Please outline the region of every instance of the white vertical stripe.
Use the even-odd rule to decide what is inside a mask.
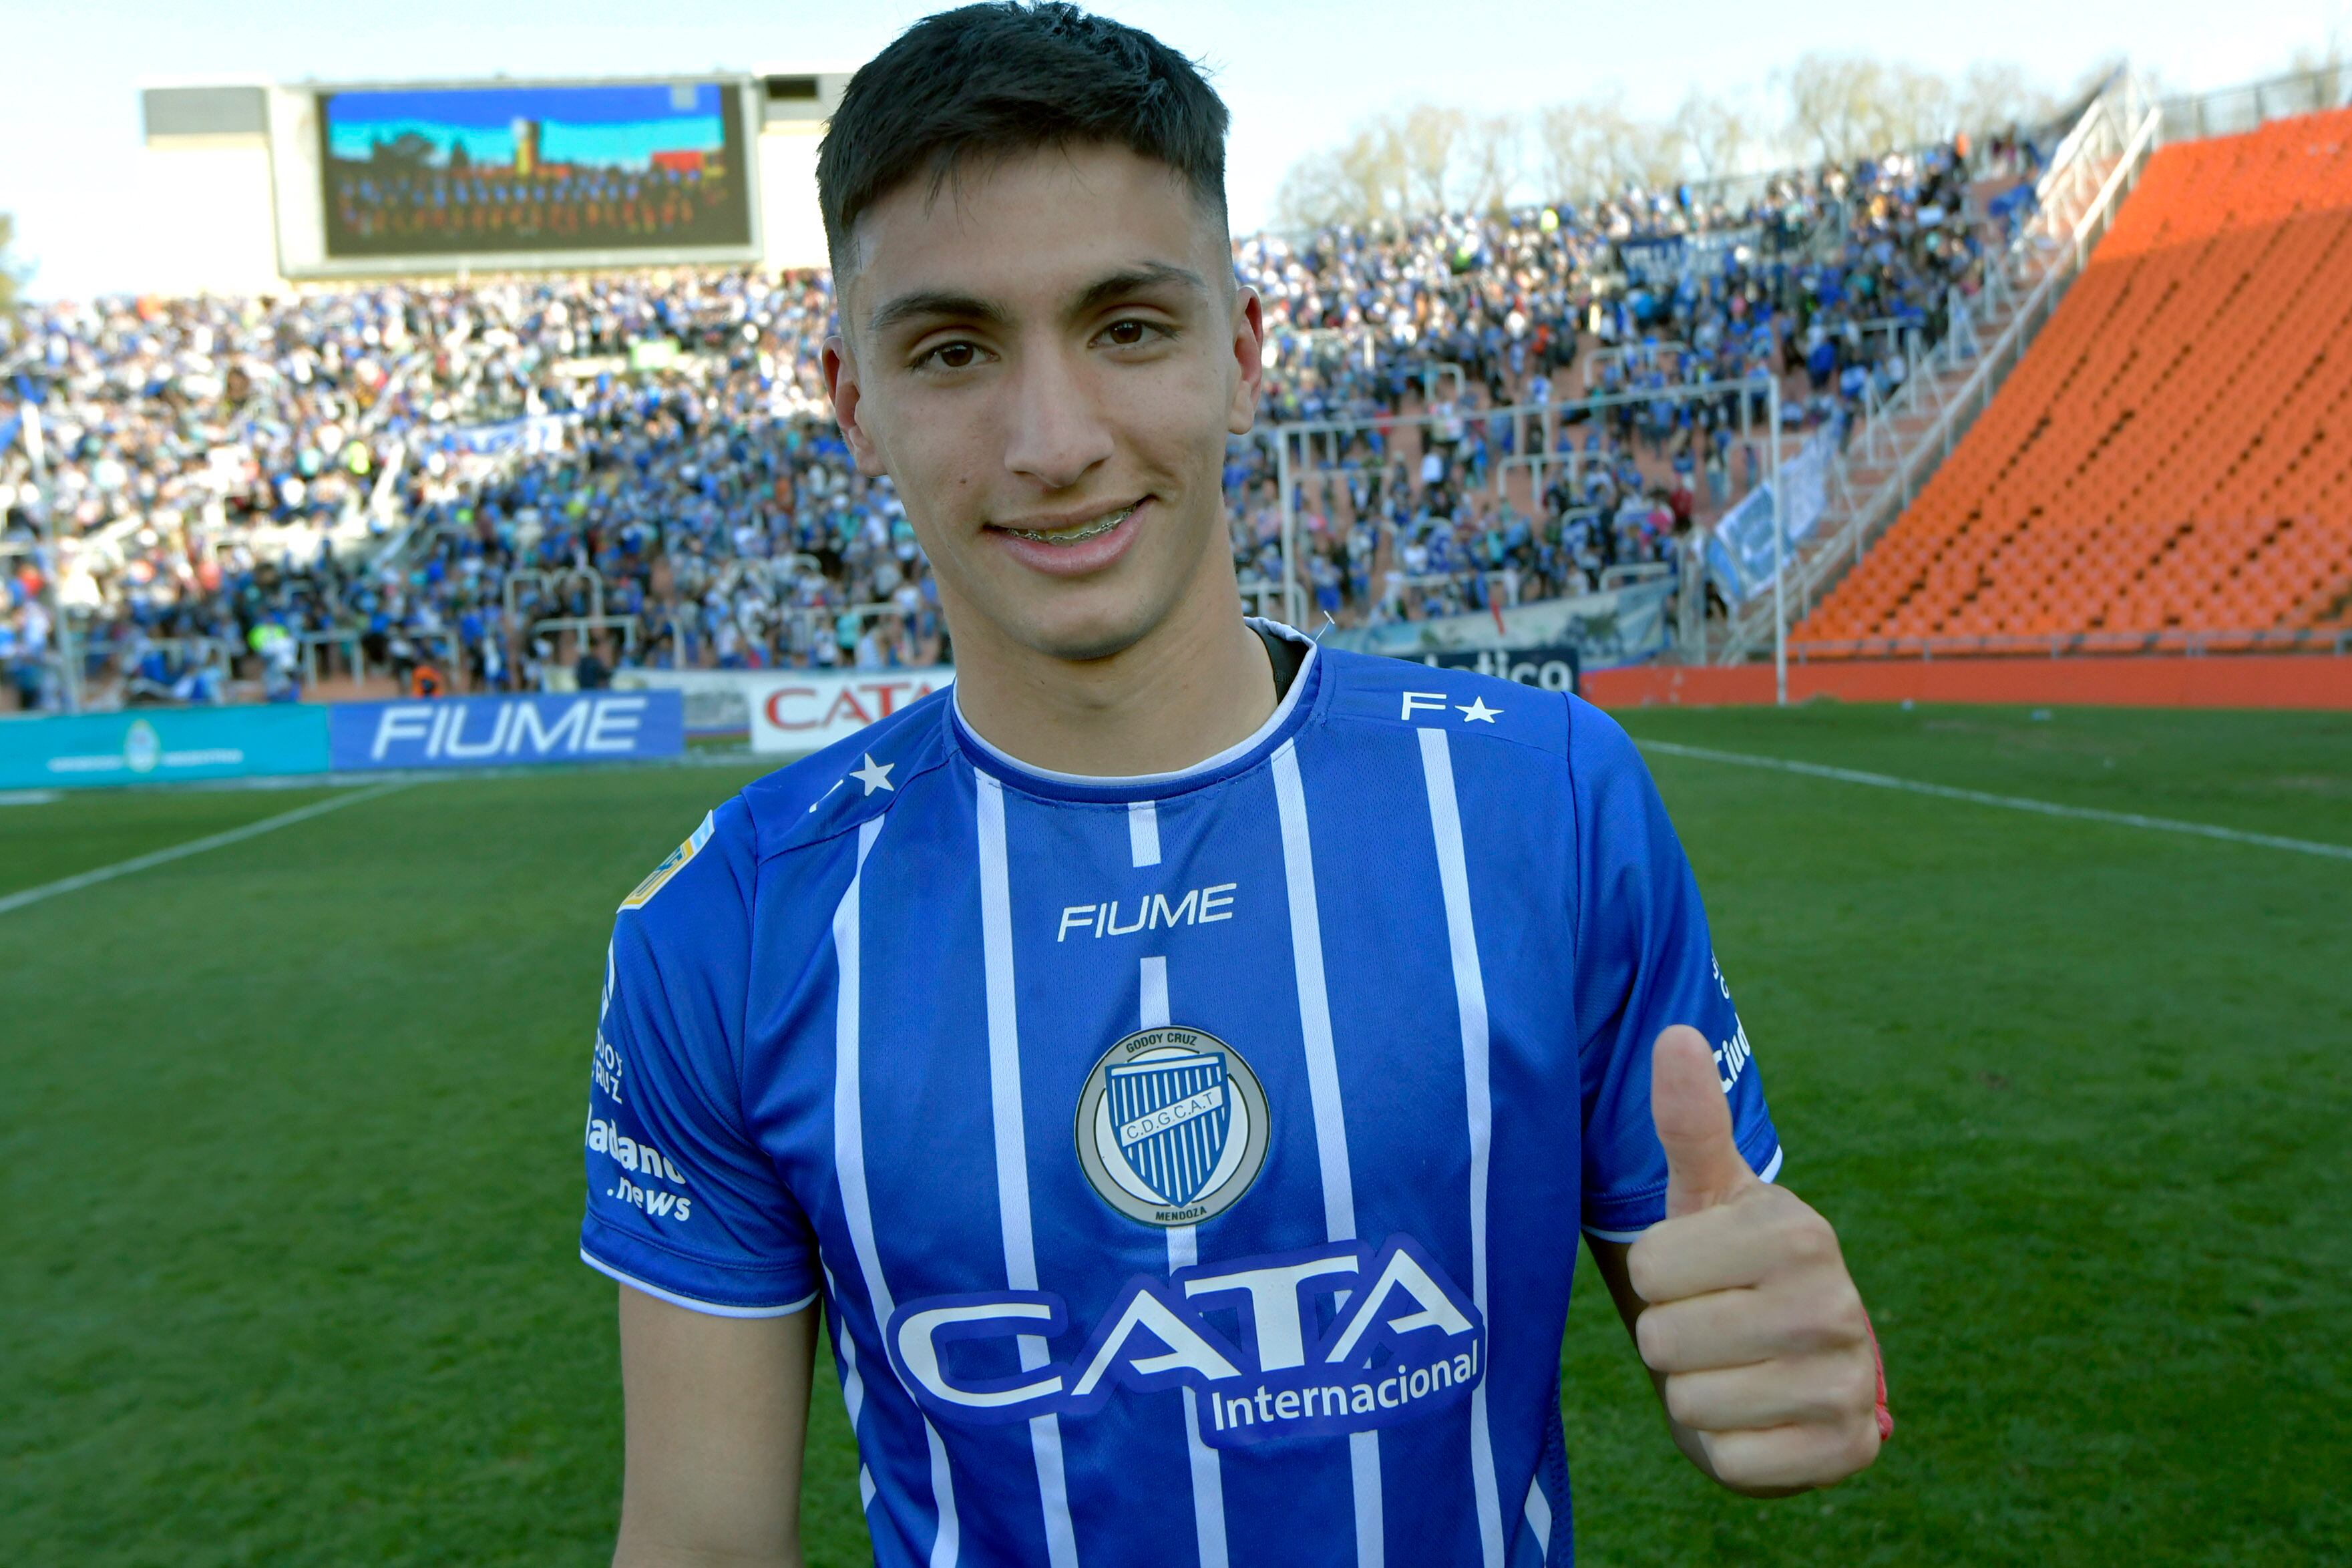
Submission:
[[[1464,1061],[1470,1161],[1468,1201],[1473,1300],[1487,1328],[1490,1366],[1494,1335],[1487,1297],[1488,1183],[1492,1118],[1489,1070],[1489,1020],[1468,890],[1462,829],[1446,731],[1431,725],[1418,731],[1447,928]],[[1505,1548],[1487,1405],[1489,1377],[1482,1375],[1472,1390],[1471,1433],[1472,1466],[1485,1568],[1502,1568]]]
[[[1297,988],[1328,1239],[1351,1241],[1357,1235],[1352,1184],[1326,986],[1308,818],[1293,742],[1286,741],[1270,758],[1278,809]],[[1384,1524],[1378,1433],[1351,1433],[1349,1446],[1358,1568],[1383,1568]]]
[[[1157,866],[1161,862],[1155,804],[1149,799],[1130,803],[1129,820],[1132,865],[1137,868]]]
[[[1286,741],[1272,756],[1272,772],[1277,797],[1297,986],[1329,1240],[1352,1240],[1356,1233],[1351,1178],[1326,986],[1309,830],[1300,776],[1292,743]]]
[[[982,939],[991,1091],[998,1203],[1008,1286],[1016,1291],[1037,1290],[1021,1082],[1004,802],[1001,784],[988,773],[976,772]],[[1051,1568],[1076,1568],[1077,1558],[1069,1511],[1057,1415],[1033,1416],[1029,1424]],[[1020,1361],[1024,1372],[1044,1366],[1051,1357],[1043,1335],[1017,1336]]]
[[[1539,1477],[1531,1482],[1525,1504],[1525,1515],[1534,1533],[1541,1562],[1549,1563],[1549,1544],[1552,1522],[1552,1514],[1549,1503],[1543,1492]]]
[[[1350,1468],[1356,1533],[1356,1558],[1359,1568],[1382,1568],[1385,1550],[1384,1511],[1378,1431],[1360,1431],[1349,1434]]]
[[[929,1568],[953,1568],[960,1552],[960,1520],[955,1507],[949,1456],[936,1426],[925,1416],[924,1427],[929,1453],[930,1479],[934,1495],[940,1501],[938,1530],[929,1561]]]
[[[1220,1457],[1200,1436],[1196,1391],[1188,1387],[1181,1390],[1198,1549],[1202,1568],[1229,1568]],[[1171,1023],[1165,956],[1144,956],[1140,961],[1140,1028],[1164,1027]],[[1196,1227],[1188,1225],[1168,1227],[1165,1241],[1171,1273],[1198,1263]],[[1156,862],[1156,831],[1153,850]]]
[[[855,1436],[861,1415],[864,1403],[863,1381],[857,1363],[856,1345],[838,1307],[839,1298],[838,1285],[828,1267],[824,1270],[829,1298],[835,1305],[836,1336],[844,1365],[844,1397],[846,1416]]]
[[[1146,956],[1140,960],[1140,1028],[1164,1027],[1171,1022],[1166,961],[1165,956]]]
[[[860,909],[863,866],[881,829],[883,819],[877,816],[860,826],[856,869],[836,910],[832,931],[838,973],[836,1008],[836,1071],[834,1101],[836,1173],[852,1246],[880,1333],[894,1311],[893,1300],[878,1259],[866,1180],[862,1115],[861,1039],[862,991]],[[943,1443],[927,1416],[923,1418],[930,1456],[930,1476],[939,1524],[929,1561],[931,1568],[952,1568],[958,1558],[960,1532],[950,1472]]]

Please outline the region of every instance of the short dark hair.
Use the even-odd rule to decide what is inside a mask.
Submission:
[[[1148,33],[1066,4],[993,0],[936,14],[914,24],[852,77],[821,145],[816,165],[820,204],[836,277],[849,258],[848,235],[861,213],[910,179],[928,178],[933,195],[970,160],[1091,142],[1113,143],[1169,166],[1223,222],[1227,109],[1191,60]]]

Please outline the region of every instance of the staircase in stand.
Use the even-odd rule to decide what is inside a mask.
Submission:
[[[1940,343],[1910,358],[1905,383],[1883,402],[1873,397],[1829,465],[1826,508],[1811,530],[1787,550],[1785,598],[1788,625],[1794,626],[1901,513],[1993,396],[2082,267],[2156,143],[2161,116],[2136,81],[2126,79],[2089,105],[2038,183],[2036,214],[2005,252],[1988,262],[1982,286],[1972,299],[1954,290],[1948,331]],[[1756,595],[1726,622],[1709,624],[1706,644],[1707,661],[1732,665],[1773,653],[1777,611],[1772,594]]]

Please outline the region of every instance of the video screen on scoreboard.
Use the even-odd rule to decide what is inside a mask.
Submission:
[[[741,95],[730,83],[706,82],[356,89],[319,94],[326,257],[331,259],[524,253],[658,251],[751,245],[751,223]]]

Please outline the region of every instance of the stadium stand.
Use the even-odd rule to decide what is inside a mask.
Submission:
[[[832,310],[827,279],[679,270],[349,286],[268,300],[121,300],[48,305],[0,330],[0,424],[23,380],[41,388],[54,521],[78,544],[69,587],[96,701],[184,701],[292,690],[310,669],[401,678],[429,658],[470,689],[531,686],[561,674],[601,627],[606,662],[731,668],[924,663],[941,648],[935,590],[889,486],[856,476],[824,411],[815,360]],[[1265,401],[1271,418],[1360,417],[1365,435],[1304,479],[1299,500],[1315,605],[1344,624],[1423,617],[1586,590],[1611,566],[1677,558],[1673,542],[1757,482],[1759,452],[1737,442],[1738,380],[1779,373],[1798,424],[1843,423],[1904,374],[1906,349],[1948,330],[1952,299],[1980,287],[1983,257],[2018,226],[2039,154],[2011,141],[1976,153],[1948,147],[1748,182],[1739,191],[1633,191],[1609,201],[1238,243],[1236,273],[1265,294],[1274,346]],[[26,706],[56,700],[42,678],[53,634],[24,456],[0,452],[12,569],[0,582],[0,652]],[[1232,534],[1245,591],[1265,599],[1281,572],[1268,444],[1238,442],[1225,478]],[[1510,402],[1553,405],[1565,478],[1497,485],[1519,427],[1487,414]],[[1721,395],[1580,410],[1580,396],[1720,381]],[[1445,413],[1434,452],[1415,435],[1385,436],[1382,415]],[[1631,258],[1685,253],[1712,262],[1643,271]]]
[[[2251,132],[2160,148],[2103,241],[2001,390],[1897,522],[1792,635],[1791,648],[1808,657],[2182,648],[2214,650],[2336,645],[2352,623],[2352,447],[2343,437],[2352,409],[2352,110],[2284,119]]]

